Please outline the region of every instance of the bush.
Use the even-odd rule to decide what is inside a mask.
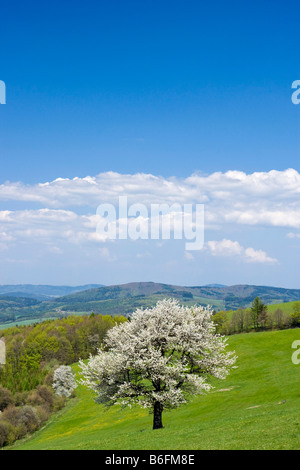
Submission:
[[[56,412],[63,408],[65,406],[66,402],[66,398],[63,396],[55,395],[54,400],[54,402],[53,411]]]
[[[20,408],[19,407],[18,420],[18,425],[22,427],[24,426],[26,430],[26,432],[31,433],[38,429],[40,424],[38,415],[37,410],[33,407],[29,405],[26,405]]]
[[[49,418],[50,416],[50,412],[46,409],[43,407],[40,406],[36,408],[36,410],[39,422],[39,426],[43,425]]]
[[[7,389],[0,386],[0,411],[2,411],[10,405],[14,404],[14,399],[12,393]]]
[[[45,405],[51,410],[53,408],[54,400],[53,390],[45,385],[41,385],[37,387],[37,392],[43,400]]]
[[[19,417],[19,409],[21,409],[14,406],[8,406],[4,411],[1,416],[1,421],[3,418],[3,420],[11,425],[12,441],[12,442],[17,439],[19,439],[26,435],[27,431],[26,426],[22,423],[20,422]]]
[[[35,431],[43,425],[49,418],[52,412],[60,410],[65,405],[66,397],[59,395],[55,395],[53,389],[45,385],[40,385],[30,392],[22,392],[16,393],[14,397],[9,390],[0,387],[3,411],[0,415],[0,447],[11,444],[16,440],[22,438],[27,434]]]
[[[15,403],[13,403],[17,406],[24,406],[26,404],[29,393],[30,392],[18,392],[14,394],[14,399]]]
[[[10,406],[5,409],[1,417],[2,418],[13,426],[15,429],[16,438],[18,439],[22,437],[28,433],[32,432],[39,427],[39,422],[38,415],[34,407],[27,405],[21,407]]]
[[[36,389],[29,393],[29,394],[26,400],[26,404],[34,406],[41,406],[44,404],[44,400],[43,399],[37,391]]]
[[[0,421],[0,447],[11,444],[14,440],[15,438],[14,429],[12,425],[9,422],[5,421],[1,418]]]
[[[53,379],[54,371],[50,371],[45,378],[44,383],[44,385],[49,386],[51,387],[53,382]]]
[[[17,426],[19,421],[18,418],[18,410],[20,409],[14,406],[8,406],[3,412],[1,415],[1,419],[3,419],[8,422],[15,427]]]
[[[40,406],[34,407],[30,405],[26,405],[21,407],[9,406],[0,414],[0,447],[11,444],[16,440],[22,438],[27,434],[35,431],[47,421],[51,413],[48,406]],[[56,400],[53,398],[53,407],[57,407]],[[59,400],[60,404],[61,400]]]
[[[27,398],[26,403],[31,405],[34,406],[41,406],[45,407],[48,411],[52,411],[54,404],[54,395],[52,389],[51,389],[45,385],[40,385],[33,391],[29,394]]]

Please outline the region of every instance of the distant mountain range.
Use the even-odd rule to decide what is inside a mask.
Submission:
[[[92,289],[93,288],[101,287],[104,285],[98,284],[91,284],[80,286],[70,287],[72,286],[62,286],[42,285],[20,284],[18,285],[0,285],[0,295],[11,295],[15,297],[22,297],[33,298],[37,300],[49,300],[56,297],[63,296],[84,290]]]
[[[136,282],[126,284],[109,286],[89,285],[73,287],[67,286],[21,285],[0,286],[0,323],[19,322],[26,320],[30,321],[63,316],[71,314],[87,314],[92,313],[113,315],[118,314],[127,315],[139,307],[144,308],[153,306],[159,300],[163,298],[176,298],[184,305],[210,305],[216,310],[225,310],[249,307],[256,296],[260,297],[263,302],[267,304],[281,303],[300,300],[300,289],[289,289],[265,286],[245,285],[223,286],[225,285],[212,284],[204,286],[179,286],[150,282]]]

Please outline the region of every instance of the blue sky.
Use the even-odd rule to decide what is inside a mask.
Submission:
[[[297,214],[300,137],[300,107],[291,104],[292,82],[300,77],[298,54],[300,5],[295,1],[209,2],[165,1],[7,2],[1,6],[1,56],[0,79],[6,82],[8,103],[0,108],[0,204],[1,262],[0,283],[36,283],[73,284],[89,282],[108,284],[138,280],[148,280],[196,285],[211,282],[268,284],[299,287],[299,228]],[[96,213],[97,204],[110,199],[101,190],[91,201],[84,177],[90,176],[96,183],[104,186],[111,181],[109,176],[97,177],[111,171],[123,176],[118,179],[119,188],[129,192],[127,175],[150,174],[165,181],[175,178],[174,202],[176,198],[176,185],[184,184],[186,194],[190,194],[189,176],[196,173],[205,179],[200,181],[208,200],[206,210],[215,225],[207,223],[205,240],[213,243],[195,257],[186,257],[177,243],[171,241],[161,249],[150,242],[87,245],[72,237],[62,240],[59,230],[60,210],[89,217]],[[235,179],[227,175],[228,171],[244,172],[248,184],[258,184],[258,192],[248,193],[236,188]],[[221,171],[223,177],[213,179],[227,194],[226,204],[211,190],[211,175]],[[40,183],[52,182],[63,177],[65,184],[52,183],[52,199],[57,194],[56,206],[39,188]],[[134,194],[137,200],[151,201],[151,186],[146,194],[137,184]],[[247,223],[237,216],[237,197],[245,202],[240,212],[250,211]],[[49,213],[56,229],[37,212],[45,209],[57,212]],[[244,255],[249,247],[256,251],[255,260]],[[66,190],[76,194],[77,202],[63,196]],[[80,200],[73,180],[84,187]],[[79,231],[78,221],[68,228],[68,233]],[[226,213],[226,221],[217,217],[222,207]],[[253,214],[259,208],[265,211],[254,220]],[[164,202],[165,194],[159,189],[160,200]],[[264,197],[259,188],[262,181],[264,185]],[[117,194],[113,193],[111,202],[115,203]],[[290,167],[295,173],[284,173]],[[191,194],[191,202],[198,202]]]

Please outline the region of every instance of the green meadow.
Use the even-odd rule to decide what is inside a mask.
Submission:
[[[300,302],[298,301],[293,301],[291,302],[282,303],[272,304],[268,305],[268,312],[271,313],[272,313],[278,309],[280,309],[284,312],[282,313],[291,314],[292,314],[294,310],[294,307]]]
[[[224,381],[213,381],[214,389],[209,393],[198,397],[182,407],[163,414],[164,429],[152,431],[152,417],[145,409],[135,408],[122,410],[117,405],[107,411],[100,405],[95,404],[89,391],[79,385],[75,398],[70,400],[65,408],[59,412],[41,429],[29,438],[18,441],[9,449],[18,450],[90,449],[125,450],[176,450],[219,449],[300,449],[300,366],[292,363],[291,356],[294,351],[291,347],[294,340],[300,340],[300,329],[241,334],[228,337],[229,349],[235,350],[238,357],[236,367]],[[77,364],[73,369],[78,370]]]

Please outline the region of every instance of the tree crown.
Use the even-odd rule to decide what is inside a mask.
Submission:
[[[158,402],[165,408],[175,407],[186,401],[189,395],[209,390],[211,386],[207,380],[210,375],[222,379],[226,377],[236,360],[234,353],[225,351],[226,345],[226,338],[215,333],[215,326],[212,320],[212,309],[197,306],[190,308],[181,306],[175,299],[165,299],[157,303],[155,307],[143,310],[139,309],[134,312],[128,322],[116,326],[109,331],[105,339],[105,347],[99,350],[97,355],[89,358],[88,364],[80,363],[84,378],[82,382],[95,392],[97,401],[109,405],[116,403],[123,405],[129,405],[137,403],[145,407],[151,407]]]

